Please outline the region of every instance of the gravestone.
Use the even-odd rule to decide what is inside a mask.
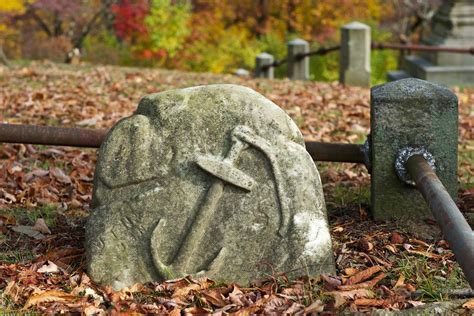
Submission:
[[[210,85],[152,94],[142,99],[134,115],[122,120],[111,129],[101,147],[94,180],[93,210],[86,227],[87,270],[92,279],[101,284],[109,284],[118,289],[138,282],[159,281],[191,274],[196,276],[205,275],[216,280],[235,281],[245,283],[275,271],[287,271],[289,276],[334,272],[331,243],[325,212],[325,206],[319,174],[310,156],[305,150],[303,138],[293,121],[276,105],[251,89],[234,85]]]
[[[457,85],[474,85],[474,55],[470,54],[466,54],[445,52],[421,52],[417,54],[405,56],[402,65],[402,70],[392,71],[388,73],[388,79],[392,81],[410,77],[414,77],[450,86]],[[420,44],[433,46],[463,48],[472,48],[474,45],[474,1],[470,0],[447,0],[442,2],[436,12],[432,17],[429,29],[424,32]]]

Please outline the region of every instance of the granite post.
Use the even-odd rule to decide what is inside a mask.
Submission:
[[[255,77],[260,78],[274,79],[274,71],[273,67],[264,67],[271,64],[274,62],[274,56],[265,52],[260,54],[256,57],[256,62]]]
[[[457,194],[457,159],[458,115],[457,98],[448,88],[423,80],[412,78],[408,78],[373,87],[371,91],[371,160],[372,164],[371,181],[371,200],[372,212],[375,219],[422,218],[430,216],[429,208],[416,188],[401,181],[398,177],[395,170],[395,161],[399,152],[408,147],[423,148],[433,155],[436,173],[454,200]]]
[[[309,52],[309,45],[307,41],[298,38],[292,40],[287,43],[288,61],[288,78],[292,80],[309,80],[309,57],[298,57],[299,54],[303,54]]]
[[[370,27],[359,22],[354,22],[344,25],[341,29],[340,70],[340,82],[344,84],[357,86],[368,87],[370,86],[370,63],[371,41]]]

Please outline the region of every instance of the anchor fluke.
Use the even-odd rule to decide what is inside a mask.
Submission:
[[[238,187],[246,190],[250,192],[255,184],[254,179],[250,177],[243,172],[238,169],[229,162],[225,160],[219,160],[211,156],[201,156],[196,159],[197,165],[207,172],[224,181]]]

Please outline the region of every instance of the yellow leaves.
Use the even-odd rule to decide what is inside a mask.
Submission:
[[[4,0],[0,1],[0,12],[9,13],[22,13],[25,9],[25,1],[21,0]]]

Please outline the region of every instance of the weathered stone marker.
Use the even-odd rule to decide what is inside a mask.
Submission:
[[[457,189],[457,159],[458,115],[457,98],[448,88],[432,83],[412,78],[392,82],[371,88],[371,161],[372,167],[371,178],[371,205],[373,214],[376,219],[411,218],[422,218],[430,215],[429,209],[419,192],[413,186],[401,182],[396,173],[395,164],[398,153],[403,150],[414,150],[427,152],[433,156],[436,173],[452,197],[456,199]]]
[[[265,67],[269,65],[270,65],[274,62],[274,58],[273,55],[264,52],[258,55],[257,54],[256,60],[255,77],[260,78],[274,79],[274,71],[273,67]]]
[[[307,53],[309,52],[309,43],[302,39],[293,39],[287,43],[288,59],[288,78],[292,80],[309,80],[309,57],[298,59],[297,56],[298,54]]]
[[[328,273],[334,272],[331,243],[325,212],[325,205],[318,171],[305,149],[302,136],[296,126],[286,114],[272,102],[250,89],[233,85],[211,85],[171,91],[147,96],[140,103],[134,115],[122,120],[113,127],[101,147],[94,181],[93,210],[86,229],[87,253],[87,269],[93,280],[103,284],[110,284],[116,289],[136,283],[173,278],[189,274],[205,275],[218,280],[248,282],[272,271],[292,271],[293,275]]]
[[[367,87],[370,87],[370,77],[371,69],[370,64],[371,40],[370,27],[359,22],[353,22],[345,25],[341,28],[340,70],[340,82],[344,84]]]

